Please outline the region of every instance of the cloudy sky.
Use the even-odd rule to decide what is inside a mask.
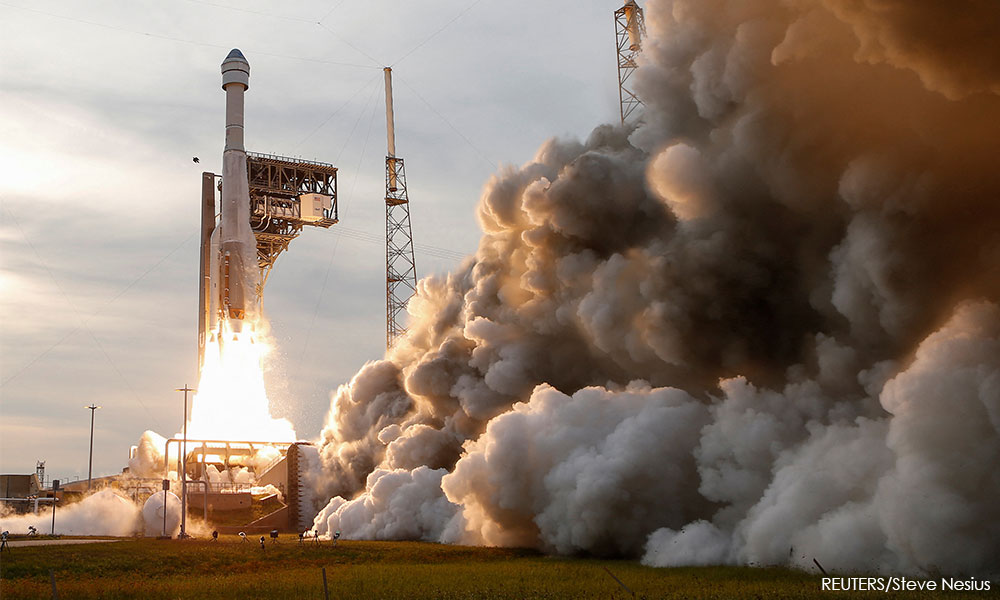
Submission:
[[[483,182],[502,164],[522,164],[551,135],[584,137],[594,125],[617,118],[617,96],[612,13],[620,2],[496,0],[353,1],[339,0],[168,0],[0,0],[0,378],[0,472],[29,472],[44,459],[51,477],[86,477],[90,402],[98,403],[94,475],[118,472],[145,428],[169,435],[181,427],[181,396],[172,389],[196,382],[196,327],[200,172],[221,172],[224,102],[219,65],[231,47],[241,47],[252,66],[247,100],[247,149],[335,163],[339,167],[340,223],[330,230],[307,230],[280,259],[265,289],[264,303],[278,347],[268,364],[268,384],[276,415],[288,417],[304,439],[319,433],[331,391],[384,349],[384,114],[381,66],[393,65],[398,154],[406,159],[419,274],[449,270],[475,248],[479,235],[474,211]]]

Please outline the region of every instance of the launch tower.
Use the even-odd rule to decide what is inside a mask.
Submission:
[[[278,256],[302,230],[304,226],[327,228],[338,222],[337,202],[337,168],[331,164],[251,152],[247,154],[250,206],[250,223],[256,240],[258,264],[261,272],[261,289],[266,283],[268,275]]]

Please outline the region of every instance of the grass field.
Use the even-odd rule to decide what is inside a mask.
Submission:
[[[322,567],[326,569],[330,598],[621,598],[632,598],[604,569],[608,569],[640,598],[700,599],[865,598],[975,598],[973,593],[910,593],[901,594],[820,592],[819,577],[789,569],[725,567],[658,569],[643,567],[635,561],[610,561],[548,557],[526,550],[464,547],[408,542],[369,542],[341,541],[338,546],[303,544],[287,537],[262,549],[258,542],[244,543],[236,536],[223,536],[220,541],[132,540],[71,546],[21,547],[3,553],[0,563],[0,596],[5,600],[51,597],[50,572],[54,574],[60,599],[135,598],[151,599],[324,598]]]

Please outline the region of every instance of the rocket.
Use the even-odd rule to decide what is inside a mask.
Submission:
[[[259,274],[257,265],[256,241],[250,226],[250,205],[246,150],[244,144],[244,96],[249,86],[250,65],[240,50],[233,48],[221,65],[222,87],[226,94],[225,129],[225,143],[223,158],[221,204],[221,216],[218,228],[212,235],[212,265],[214,317],[228,320],[233,332],[238,333],[243,330],[243,324],[256,307]]]
[[[223,320],[228,322],[228,329],[237,335],[244,330],[244,321],[252,320],[257,310],[259,294],[259,270],[257,262],[256,241],[250,225],[250,201],[246,151],[244,145],[244,95],[249,86],[249,63],[239,49],[233,49],[221,65],[222,87],[226,94],[225,129],[221,193],[221,219],[216,223],[215,173],[202,173],[202,201],[199,288],[199,368],[203,367],[208,343],[221,333]]]

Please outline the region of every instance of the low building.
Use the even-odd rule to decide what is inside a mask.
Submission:
[[[20,499],[37,496],[41,488],[36,473],[30,474],[4,474],[0,475],[0,495],[4,498],[16,498]]]

